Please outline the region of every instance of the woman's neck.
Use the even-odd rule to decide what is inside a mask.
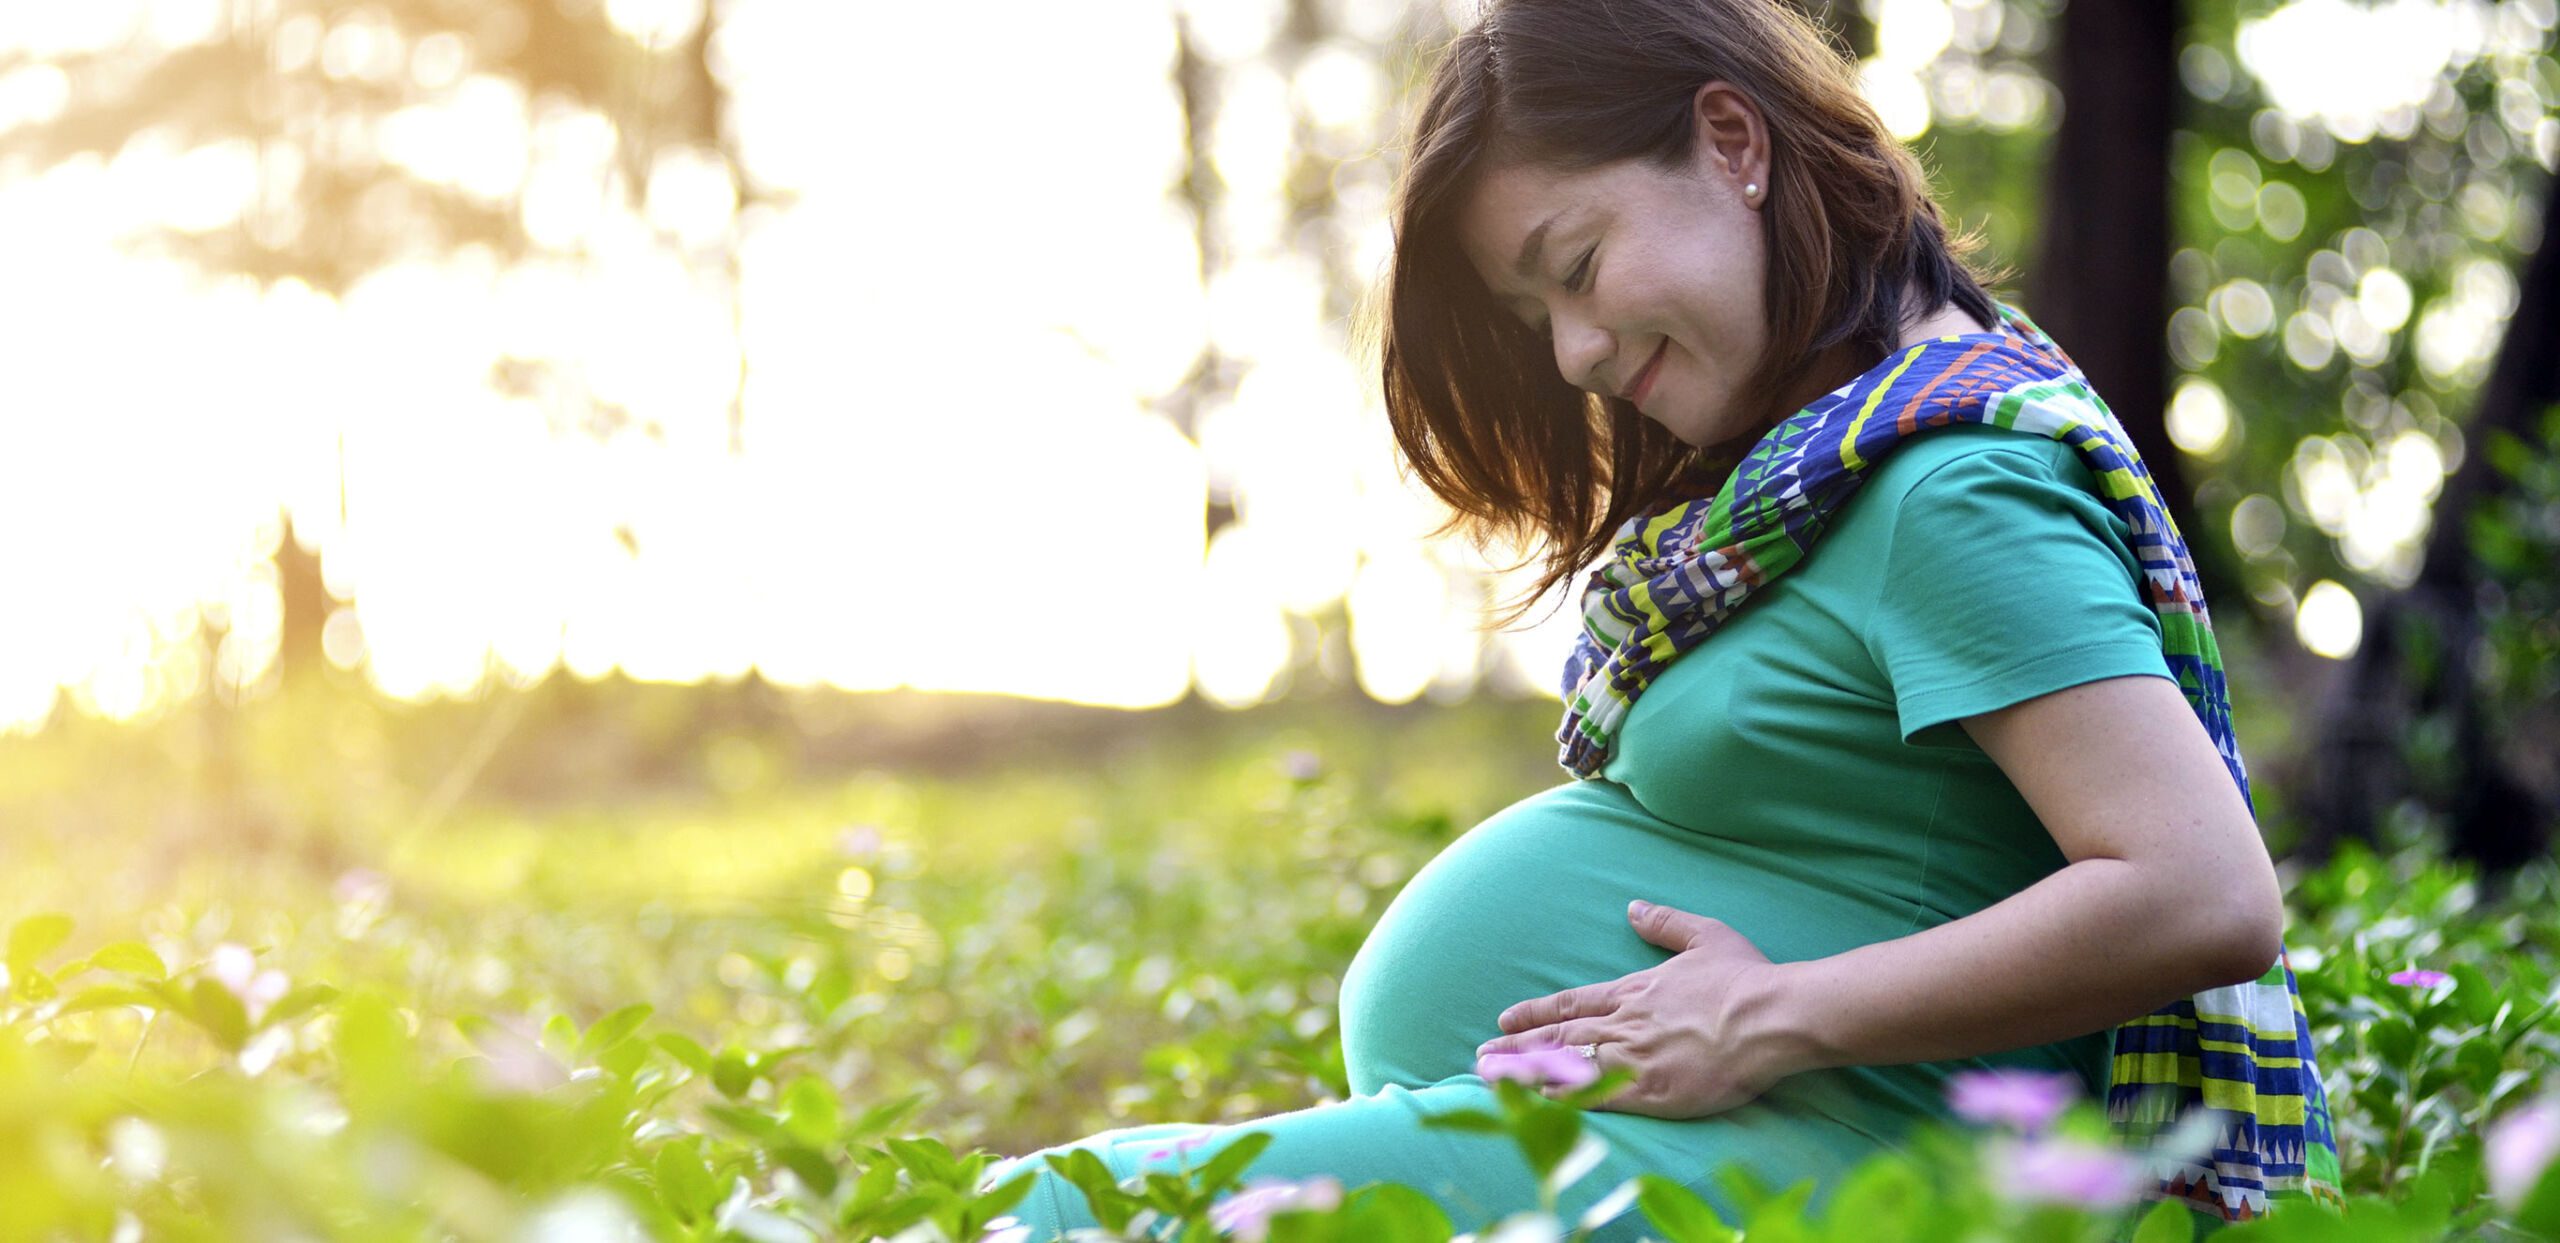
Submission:
[[[1922,341],[1941,336],[1989,332],[1996,330],[1992,326],[1980,323],[1955,303],[1950,302],[1928,316],[1907,326],[1896,348],[1904,348]],[[1918,300],[1914,288],[1914,301]]]
[[[1853,379],[1878,361],[1864,354],[1852,344],[1844,342],[1829,349],[1805,374],[1798,391],[1789,395],[1779,417],[1796,410]],[[1907,323],[1894,349],[1899,350],[1935,337],[1996,331],[1995,326],[1979,323],[1952,301],[1921,319]],[[1922,292],[1916,283],[1906,289],[1906,305],[1917,305],[1922,299]]]

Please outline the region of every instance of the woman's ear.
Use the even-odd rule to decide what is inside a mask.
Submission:
[[[1726,177],[1744,204],[1755,209],[1767,201],[1769,189],[1769,141],[1765,123],[1758,107],[1736,87],[1720,80],[1701,85],[1693,97],[1693,167],[1700,175]]]

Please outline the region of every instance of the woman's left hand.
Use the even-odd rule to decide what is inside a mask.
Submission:
[[[1701,1117],[1734,1108],[1760,1095],[1782,1077],[1812,1066],[1773,1021],[1783,972],[1741,934],[1721,921],[1657,905],[1630,905],[1629,919],[1636,932],[1650,943],[1676,952],[1670,960],[1606,983],[1583,986],[1514,1004],[1498,1018],[1503,1034],[1479,1047],[1479,1056],[1556,1045],[1597,1044],[1600,1069],[1631,1068],[1635,1080],[1597,1108],[1674,1119]]]

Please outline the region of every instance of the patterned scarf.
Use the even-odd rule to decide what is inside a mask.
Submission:
[[[1799,563],[1878,460],[1909,436],[1960,422],[1987,424],[2058,439],[2075,449],[2100,483],[2109,509],[2130,524],[2144,598],[2160,619],[2167,664],[2247,802],[2250,785],[2232,733],[2224,673],[2193,562],[2130,438],[2059,348],[2015,308],[2001,304],[2001,332],[1941,337],[1898,350],[1864,374],[1782,421],[1755,444],[1712,500],[1680,502],[1630,520],[1583,593],[1584,629],[1566,666],[1561,763],[1580,778],[1598,777],[1636,698],[1676,657],[1712,636],[1756,589]],[[2338,1157],[2308,1025],[2287,956],[2256,981],[2208,990],[2115,1028],[2107,1110],[2125,1141],[2144,1146],[2200,1108],[2215,1123],[2213,1149],[2202,1159],[2155,1159],[2153,1194],[2235,1222],[2265,1215],[2270,1199],[2308,1198],[2342,1206]]]

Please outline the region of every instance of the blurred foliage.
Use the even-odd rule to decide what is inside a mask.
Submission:
[[[940,776],[816,775],[742,794],[705,780],[643,800],[549,810],[470,800],[434,833],[401,833],[411,802],[395,785],[290,834],[243,842],[190,838],[141,800],[72,832],[29,834],[14,871],[0,1060],[0,1238],[510,1238],[625,1227],[662,1239],[971,1238],[1012,1202],[977,1185],[987,1158],[1134,1121],[1239,1121],[1344,1095],[1333,1004],[1342,969],[1385,901],[1461,827],[1551,780],[1545,754],[1514,714],[1479,709],[1246,718],[1116,750],[1100,783],[1089,758],[1032,755]],[[2408,831],[2382,854],[2354,847],[2291,882],[2294,960],[2322,1054],[2361,1233],[2305,1232],[2306,1209],[2273,1237],[2445,1238],[2502,1215],[2483,1195],[2482,1126],[2557,1088],[2560,1029],[2550,1018],[2560,960],[2559,872],[2539,863],[2495,899]],[[1989,1189],[2002,1138],[1949,1133],[1844,1184],[1823,1203],[1761,1191],[1746,1238],[1868,1238],[1886,1207],[1913,1239],[2110,1237],[2132,1210],[2015,1203]],[[1311,1213],[1282,1238],[1448,1238],[1452,1225],[1390,1191],[1353,1192],[1334,1219]],[[1631,1189],[1668,1238],[1724,1238],[1663,1187]],[[85,754],[44,753],[93,786],[135,757],[94,739]],[[1214,1194],[1135,1186],[1157,1223],[1210,1211]],[[252,787],[303,780],[309,755],[282,745],[245,776]],[[1523,1113],[1504,1121],[1559,1169],[1572,1137]],[[38,742],[20,739],[0,751],[22,794]],[[2411,988],[2384,978],[2410,966],[2446,971],[2449,984]],[[2064,1133],[2096,1137],[2106,1125],[2084,1102]],[[312,737],[345,723],[342,711],[313,704]]]
[[[2560,700],[2560,405],[2541,413],[2538,443],[2500,432],[2484,448],[2497,471],[2508,481],[2505,491],[2481,512],[2472,515],[2469,539],[2492,586],[2483,617],[2493,655],[2484,674],[2500,712],[2511,714],[2545,711]],[[2501,738],[2525,732],[2512,715],[2493,731]]]
[[[65,78],[67,104],[51,118],[0,131],[0,160],[43,168],[79,159],[106,159],[138,141],[180,152],[222,144],[253,143],[261,188],[256,208],[230,229],[164,228],[134,242],[183,255],[209,268],[342,293],[373,269],[410,255],[479,245],[510,261],[541,249],[519,210],[521,189],[431,173],[390,156],[387,136],[404,109],[455,102],[484,85],[536,124],[590,113],[605,120],[611,153],[603,178],[588,191],[637,207],[644,203],[654,165],[664,155],[698,150],[722,162],[747,202],[759,192],[731,154],[723,89],[713,68],[711,5],[661,38],[638,36],[610,22],[606,4],[552,0],[422,0],[353,6],[336,0],[266,0],[260,4],[221,5],[209,39],[162,47],[148,36],[52,59]]]

